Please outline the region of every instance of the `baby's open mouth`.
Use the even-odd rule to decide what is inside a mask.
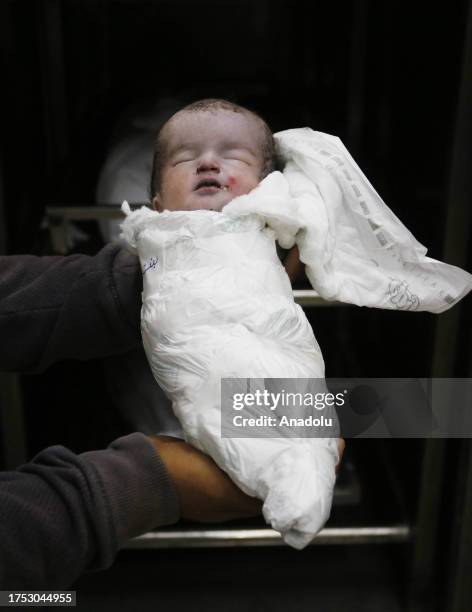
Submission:
[[[204,194],[211,194],[216,193],[222,190],[228,190],[228,186],[220,184],[219,180],[213,179],[203,179],[198,182],[194,190]]]

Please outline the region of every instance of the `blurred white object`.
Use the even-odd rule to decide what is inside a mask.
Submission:
[[[137,203],[148,203],[150,199],[150,180],[152,168],[153,148],[154,141],[160,128],[170,116],[182,106],[181,101],[175,98],[163,97],[154,104],[148,104],[146,109],[129,109],[121,119],[113,139],[114,143],[109,150],[98,180],[96,192],[96,204],[120,204],[125,200]],[[99,223],[104,242],[109,242],[119,237],[121,220],[103,220]]]

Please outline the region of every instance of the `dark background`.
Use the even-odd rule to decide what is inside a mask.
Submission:
[[[452,159],[468,2],[457,2],[439,7],[417,1],[406,6],[392,2],[271,2],[111,1],[56,1],[46,2],[3,2],[0,7],[6,54],[3,84],[2,148],[6,252],[50,253],[48,231],[41,227],[46,204],[92,204],[98,176],[117,122],[125,110],[167,96],[177,96],[185,102],[208,96],[222,96],[250,106],[266,117],[274,131],[304,126],[340,136],[378,192],[434,258],[443,258]],[[430,375],[436,317],[428,313],[408,313],[349,307],[311,311],[310,316],[326,360],[327,376],[402,377]],[[461,334],[460,352],[454,359],[454,376],[467,376],[470,340]],[[462,329],[470,328],[470,295],[461,304]],[[72,400],[70,388],[54,399],[48,387],[48,406]],[[101,246],[92,229],[93,241],[78,248],[93,253]],[[88,404],[94,400],[89,391],[80,403]],[[78,376],[83,366],[74,364]]]
[[[28,2],[9,0],[0,3],[3,52],[1,134],[1,245],[4,253],[52,253],[47,230],[41,226],[46,205],[92,204],[96,182],[119,117],[126,109],[167,96],[177,96],[186,103],[202,97],[225,97],[252,108],[266,118],[274,131],[304,126],[340,136],[378,192],[420,242],[428,246],[429,256],[472,269],[472,252],[468,242],[460,261],[447,259],[445,235],[448,209],[455,206],[453,178],[454,146],[462,126],[458,109],[469,2],[460,0],[452,3],[349,1],[343,2],[261,1],[110,1],[59,0]],[[311,310],[309,316],[325,357],[327,377],[431,377],[438,316],[427,313],[411,313],[344,307]],[[105,389],[100,364],[67,363],[56,366],[41,376],[22,376],[29,456],[49,443],[64,443],[78,451],[103,445],[130,428],[112,407]],[[415,520],[423,441],[397,440],[384,445],[403,489],[408,516]],[[436,376],[471,376],[471,299],[468,295],[456,309],[457,334],[450,337],[453,357],[448,366]],[[352,441],[363,465],[368,465],[368,496],[375,494],[376,464],[374,442]],[[97,230],[87,227],[93,238],[79,249],[93,254],[101,246]],[[442,492],[445,498],[454,491],[455,482],[448,482]],[[456,461],[457,447],[448,449],[448,462]]]

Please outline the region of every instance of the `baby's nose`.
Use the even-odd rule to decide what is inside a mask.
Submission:
[[[216,172],[220,172],[220,164],[218,159],[215,155],[210,154],[200,157],[197,163],[197,174],[203,172],[211,171]]]

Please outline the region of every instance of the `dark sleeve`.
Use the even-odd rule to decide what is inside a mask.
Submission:
[[[93,359],[124,352],[140,345],[139,316],[141,304],[142,278],[137,257],[130,254],[115,243],[106,247],[95,256],[80,255],[40,257],[26,255],[0,257],[0,370],[11,371],[41,371],[53,363],[65,359]]]
[[[38,454],[32,461],[13,472],[0,472],[0,586],[2,590],[13,588],[38,589],[65,588],[75,581],[86,569],[104,569],[111,564],[118,550],[126,540],[157,526],[176,522],[179,517],[179,506],[175,490],[165,467],[151,442],[143,434],[135,433],[116,440],[105,450],[76,455],[62,446],[51,447]]]

